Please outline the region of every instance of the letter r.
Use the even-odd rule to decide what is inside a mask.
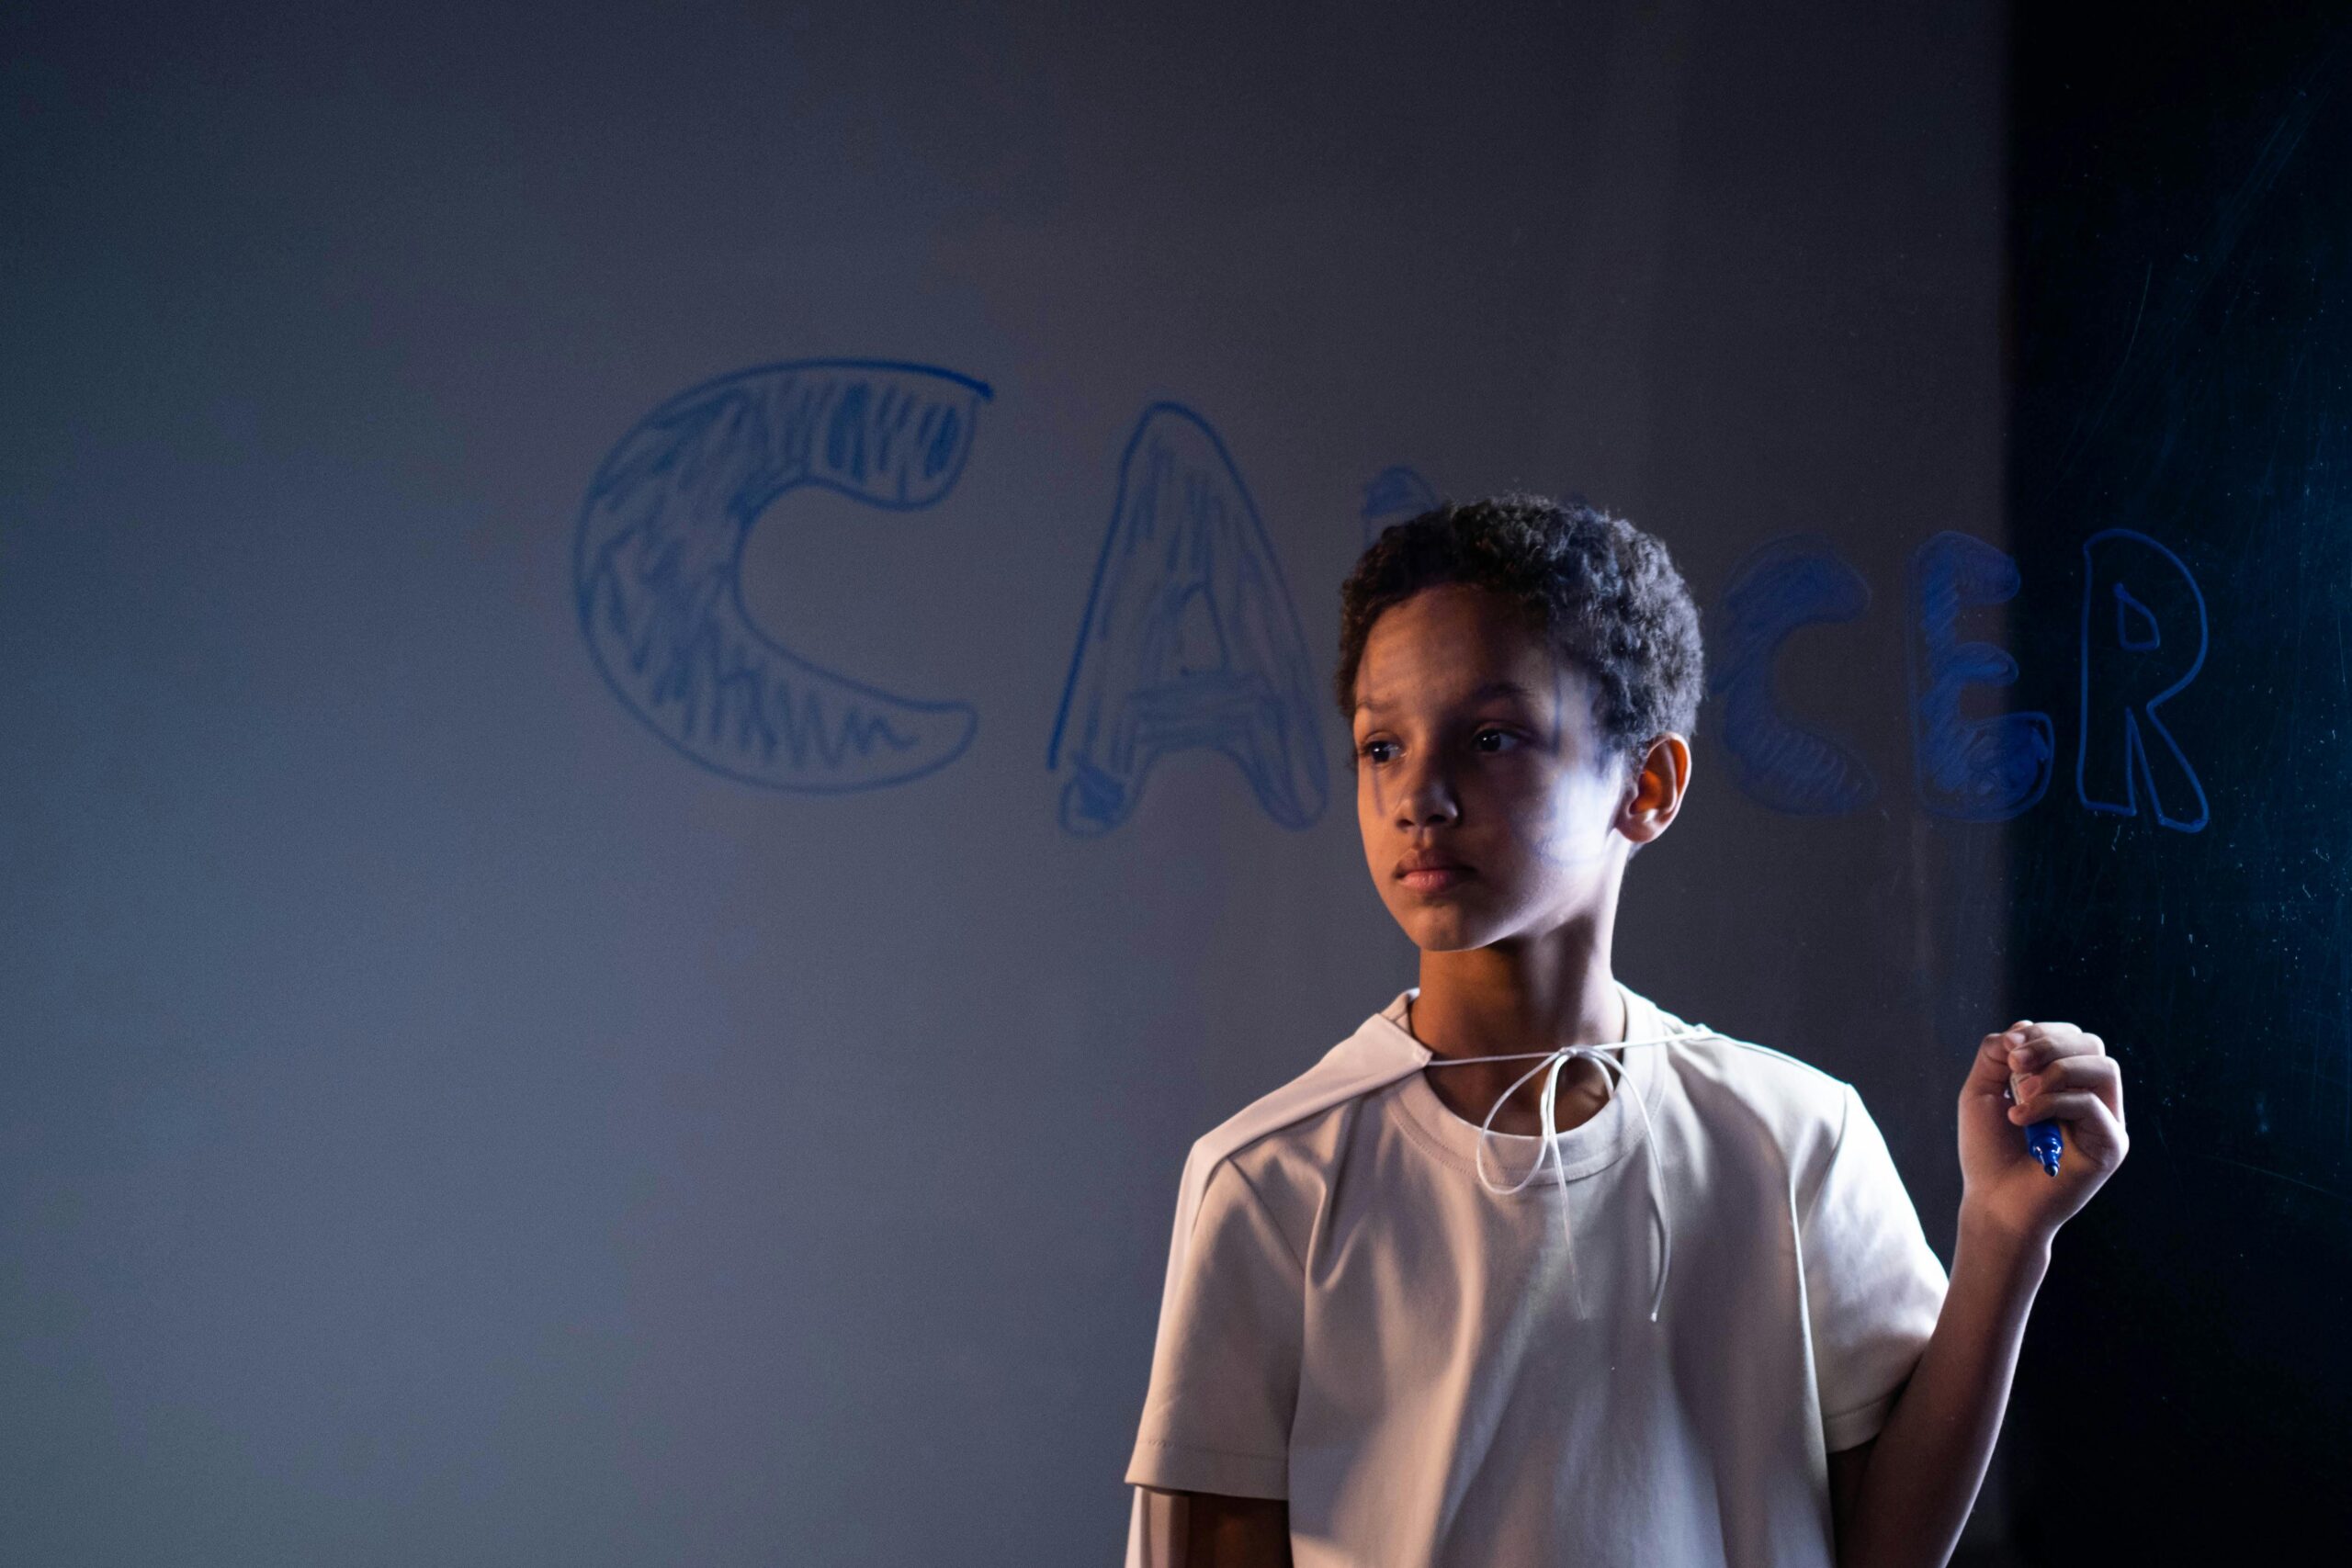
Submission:
[[[2136,816],[2140,785],[2144,784],[2151,807],[2162,827],[2186,832],[2200,831],[2209,820],[2209,804],[2197,773],[2157,711],[2193,682],[2206,658],[2209,630],[2203,597],[2188,567],[2170,549],[2137,531],[2117,528],[2098,532],[2086,541],[2081,639],[2081,727],[2076,770],[2077,796],[2089,810]]]

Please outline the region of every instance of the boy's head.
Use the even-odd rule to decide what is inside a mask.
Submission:
[[[1387,529],[1360,559],[1344,586],[1337,697],[1353,732],[1360,826],[1373,875],[1393,915],[1423,949],[1451,951],[1542,934],[1575,919],[1609,920],[1625,857],[1670,824],[1689,779],[1688,737],[1702,693],[1702,665],[1698,614],[1662,543],[1626,522],[1582,504],[1517,495],[1435,510]]]

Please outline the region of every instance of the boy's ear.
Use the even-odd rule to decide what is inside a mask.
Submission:
[[[1667,829],[1678,814],[1689,784],[1692,755],[1686,739],[1669,732],[1651,739],[1641,755],[1617,823],[1618,830],[1638,846],[1654,840]]]

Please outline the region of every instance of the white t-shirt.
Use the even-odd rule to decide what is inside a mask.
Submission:
[[[1155,1488],[1286,1499],[1296,1568],[1405,1564],[1831,1564],[1826,1454],[1873,1438],[1934,1325],[1947,1283],[1880,1134],[1851,1087],[1783,1055],[1705,1037],[1624,1052],[1629,1078],[1593,1118],[1557,1136],[1566,1188],[1549,1169],[1514,1197],[1489,1192],[1474,1170],[1479,1128],[1453,1114],[1418,1071],[1260,1137],[1213,1168],[1163,1314],[1145,1413],[1126,1481]],[[1657,1322],[1648,1318],[1662,1243],[1637,1090],[1656,1140],[1672,1251]],[[1496,1135],[1487,1146],[1487,1173],[1508,1186],[1533,1164],[1541,1139]],[[1685,1028],[1627,989],[1629,1040]],[[1366,1025],[1398,1030],[1408,992]]]

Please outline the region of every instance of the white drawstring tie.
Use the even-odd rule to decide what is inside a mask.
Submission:
[[[1641,1118],[1651,1181],[1651,1200],[1660,1238],[1649,1320],[1657,1322],[1671,1261],[1671,1231],[1664,1199],[1663,1173],[1654,1129],[1641,1089],[1608,1051],[1658,1046],[1696,1038],[1726,1038],[1702,1027],[1683,1032],[1600,1045],[1573,1045],[1548,1052],[1469,1057],[1431,1056],[1428,1067],[1532,1059],[1538,1063],[1501,1092],[1481,1125],[1475,1163],[1482,1187],[1499,1197],[1524,1191],[1550,1162],[1562,1194],[1561,1218],[1572,1292],[1577,1289],[1564,1161],[1559,1152],[1556,1108],[1558,1076],[1570,1060],[1589,1058],[1616,1076],[1616,1086],[1629,1090]],[[1487,1176],[1487,1145],[1494,1136],[1493,1122],[1514,1093],[1537,1076],[1543,1077],[1539,1112],[1543,1142],[1536,1161],[1516,1184],[1505,1187]]]

